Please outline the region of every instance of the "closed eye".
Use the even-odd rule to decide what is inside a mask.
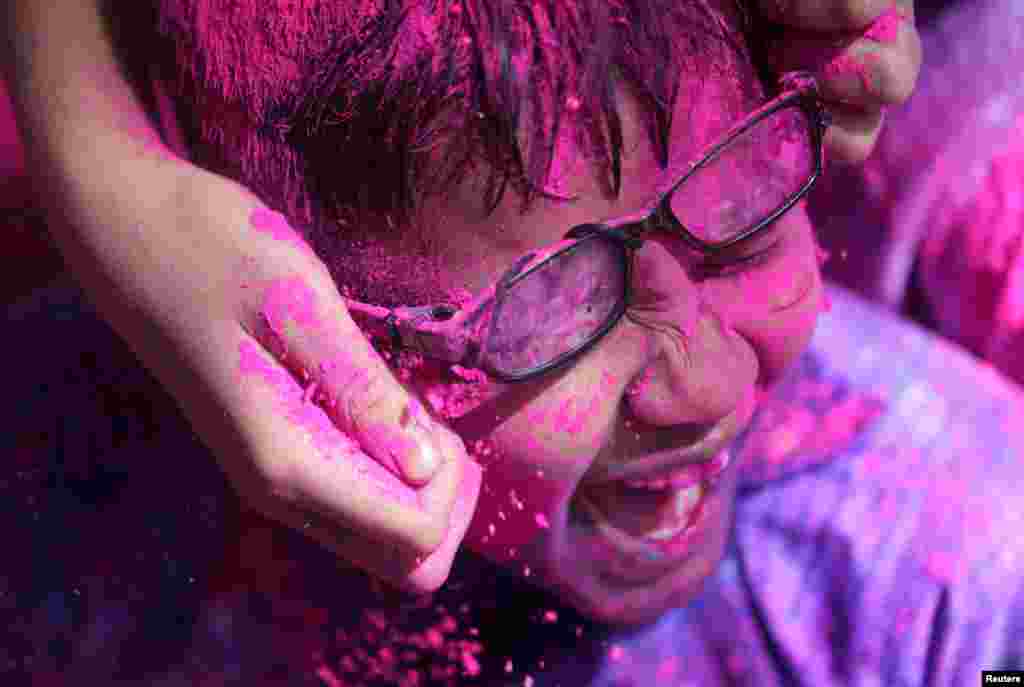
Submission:
[[[779,221],[777,220],[756,235],[731,247],[722,253],[712,256],[706,256],[696,264],[696,271],[701,278],[724,278],[735,277],[754,270],[767,263],[779,255],[782,239]]]

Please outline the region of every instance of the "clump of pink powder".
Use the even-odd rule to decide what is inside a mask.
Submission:
[[[903,10],[895,2],[892,7],[877,18],[872,24],[864,35],[864,37],[877,42],[884,43],[888,43],[893,42],[897,39],[899,31],[901,25],[907,18]]]

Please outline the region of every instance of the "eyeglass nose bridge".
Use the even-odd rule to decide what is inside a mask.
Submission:
[[[639,249],[645,241],[642,234],[646,233],[646,224],[650,215],[643,219],[619,225],[611,225],[599,223],[588,223],[575,226],[566,234],[566,238],[582,239],[595,234],[620,242],[630,249]]]

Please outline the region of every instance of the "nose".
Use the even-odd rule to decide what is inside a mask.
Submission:
[[[677,238],[652,239],[636,252],[632,273],[632,300],[626,318],[647,330],[647,348],[626,393],[626,402],[633,416],[644,424],[663,427],[689,425],[709,428],[722,420],[737,408],[756,380],[757,361],[750,346],[729,327],[721,304],[715,301],[713,289],[691,278],[687,268],[689,259]]]

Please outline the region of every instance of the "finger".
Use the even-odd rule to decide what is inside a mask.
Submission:
[[[452,431],[433,419],[425,407],[401,385],[351,318],[332,282],[310,269],[305,273],[267,279],[250,286],[254,316],[247,322],[247,329],[269,350],[306,386],[311,399],[322,407],[338,428],[357,441],[362,449],[392,471],[414,484],[425,483],[448,457],[441,452],[441,436]]]
[[[222,350],[234,351],[233,359],[218,367],[227,370],[215,388],[227,396],[224,407],[234,416],[230,425],[240,427],[239,459],[231,461],[232,479],[241,494],[267,513],[277,501],[320,515],[332,526],[339,548],[350,538],[350,530],[362,531],[375,540],[388,542],[402,551],[405,563],[433,553],[443,539],[462,466],[459,460],[446,461],[430,485],[415,490],[373,459],[339,429],[282,365],[246,332],[238,328],[233,341],[225,342]]]
[[[824,144],[829,155],[847,163],[858,164],[867,159],[875,145],[884,123],[885,113],[884,107],[868,110],[846,106],[835,106],[829,109],[833,118],[833,122],[826,132]]]
[[[862,28],[867,26],[893,4],[893,0],[758,0],[758,6],[764,19],[791,27],[824,32],[843,31]],[[913,10],[912,0],[906,0],[900,4]]]
[[[460,483],[459,494],[452,512],[450,524],[438,548],[425,558],[416,557],[410,560],[402,550],[387,543],[369,538],[352,529],[343,529],[340,533],[330,520],[317,512],[280,504],[275,519],[301,532],[342,559],[399,589],[417,594],[429,593],[437,590],[448,577],[456,554],[470,524],[479,492],[482,474],[479,465],[467,460]]]
[[[891,32],[869,36],[837,38],[809,33],[789,33],[771,49],[773,65],[777,71],[806,70],[813,72],[817,77],[823,97],[826,101],[865,106],[891,105],[904,103],[913,92],[920,70],[923,56],[920,36],[911,21],[901,21],[891,26]]]

